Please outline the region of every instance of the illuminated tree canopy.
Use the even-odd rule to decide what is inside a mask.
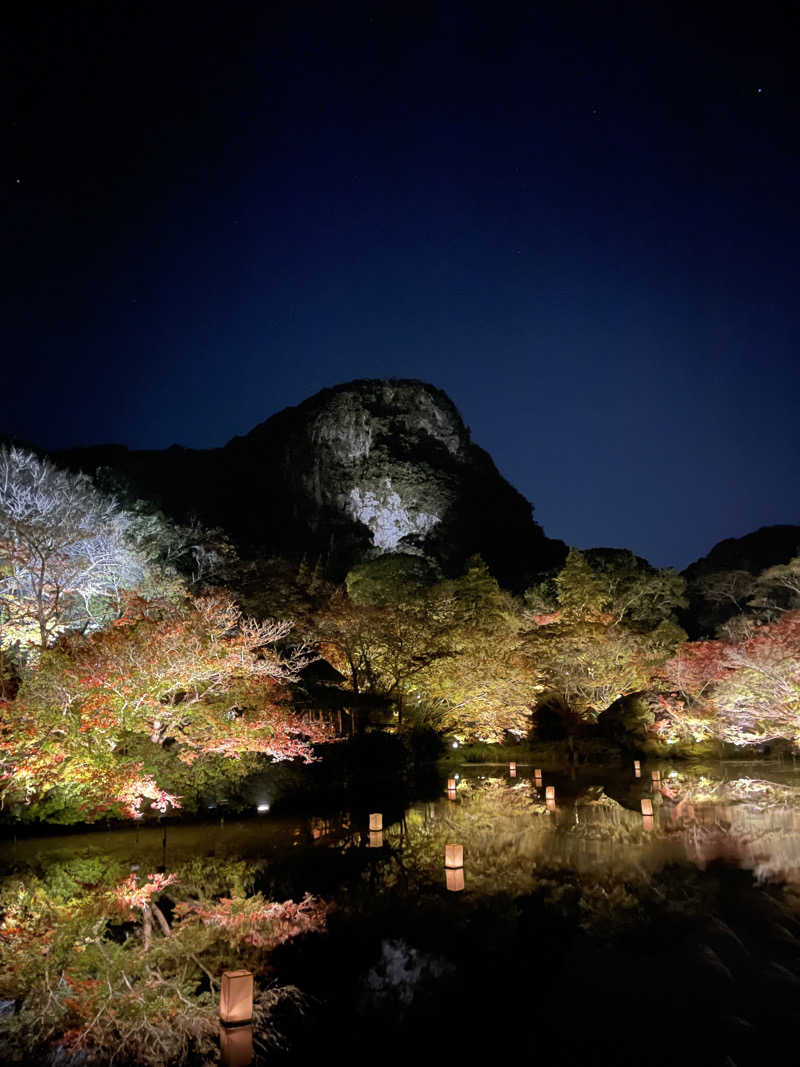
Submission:
[[[247,753],[259,753],[273,760],[312,758],[311,744],[331,736],[322,724],[306,724],[292,711],[286,687],[310,656],[303,646],[283,655],[275,648],[291,631],[289,622],[257,622],[243,617],[229,596],[220,593],[188,600],[184,605],[130,599],[123,615],[109,628],[89,635],[67,634],[42,654],[40,668],[27,679],[14,704],[2,737],[4,801],[30,804],[56,785],[83,809],[87,818],[118,810],[138,817],[146,800],[161,812],[180,805],[178,798],[162,790],[149,768],[159,752],[188,766],[212,757],[237,760]]]

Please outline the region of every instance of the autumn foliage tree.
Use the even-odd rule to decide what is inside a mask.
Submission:
[[[252,752],[273,760],[312,759],[311,743],[329,738],[326,726],[303,723],[290,706],[287,686],[310,655],[302,646],[289,652],[278,651],[291,629],[289,622],[259,622],[243,617],[228,594],[188,599],[182,606],[131,598],[123,615],[110,628],[89,635],[67,634],[43,654],[40,668],[26,681],[5,721],[1,744],[3,801],[30,804],[56,789],[68,802],[80,804],[85,819],[109,812],[138,817],[145,802],[162,811],[179,805],[179,798],[160,787],[158,770],[171,763],[191,767],[213,759],[237,760]]]
[[[326,903],[306,894],[301,900],[271,901],[252,889],[257,871],[253,864],[202,857],[194,859],[167,873],[125,872],[115,860],[90,857],[53,865],[44,872],[18,869],[13,877],[0,881],[0,996],[15,999],[15,1012],[3,1020],[3,1048],[6,1062],[112,1063],[123,1049],[126,1064],[216,1063],[219,1049],[219,989],[223,971],[246,966],[258,976],[253,1018],[260,1042],[268,1046],[279,1036],[269,1010],[277,1006],[301,1008],[303,996],[293,987],[275,987],[268,977],[271,951],[292,938],[325,927]]]
[[[800,745],[800,611],[786,611],[774,623],[750,625],[741,640],[718,640],[694,642],[685,645],[664,665],[664,676],[671,693],[663,701],[668,714],[659,731],[666,736],[690,729],[697,735],[704,733],[739,746],[765,743],[782,738]]]
[[[541,673],[547,699],[561,710],[565,720],[593,720],[619,698],[648,688],[660,663],[670,656],[685,635],[672,620],[672,611],[679,599],[680,589],[670,574],[639,572],[625,559],[621,569],[592,567],[582,552],[573,548],[569,553],[564,567],[554,580],[549,600],[541,586],[528,595],[530,625],[525,639],[525,652]]]

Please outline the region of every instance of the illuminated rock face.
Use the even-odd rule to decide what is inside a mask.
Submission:
[[[459,467],[466,462],[471,445],[467,431],[454,406],[443,393],[417,382],[364,381],[324,392],[304,403],[308,418],[295,430],[301,440],[291,449],[300,462],[290,477],[296,480],[294,492],[310,512],[311,525],[317,525],[324,515],[345,518],[369,532],[368,548],[374,553],[399,552],[422,553],[428,536],[458,501]]]
[[[533,520],[530,504],[501,477],[488,454],[472,443],[468,429],[450,398],[434,386],[414,380],[359,380],[319,392],[296,407],[287,408],[224,447],[200,452],[174,447],[159,453],[132,452],[118,448],[77,450],[68,456],[69,465],[93,470],[104,464],[124,471],[140,495],[156,500],[169,513],[183,520],[191,514],[229,531],[245,554],[278,554],[294,558],[323,558],[328,574],[341,577],[354,563],[385,553],[421,554],[438,563],[446,573],[459,573],[469,555],[480,552],[500,580],[517,587],[563,561],[566,546],[546,538]]]
[[[424,538],[440,520],[439,516],[421,511],[411,503],[406,505],[400,496],[392,489],[391,479],[387,476],[383,491],[377,493],[369,489],[363,490],[357,486],[351,489],[347,511],[354,520],[363,524],[371,531],[373,544],[378,549],[384,552],[399,551],[408,540]]]

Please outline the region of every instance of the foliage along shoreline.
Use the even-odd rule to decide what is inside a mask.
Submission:
[[[7,818],[81,822],[196,810],[202,795],[255,775],[277,761],[315,763],[338,741],[374,729],[396,735],[414,764],[434,761],[451,745],[565,741],[572,755],[592,742],[649,755],[683,757],[784,746],[793,753],[800,737],[800,558],[750,577],[739,571],[706,575],[701,588],[708,604],[725,603],[725,618],[716,631],[690,641],[682,624],[688,605],[685,580],[672,569],[657,570],[626,550],[570,550],[562,567],[542,576],[519,597],[502,588],[479,556],[470,558],[461,576],[445,577],[434,560],[421,555],[385,554],[353,566],[342,585],[328,579],[324,560],[240,559],[223,531],[177,526],[144,501],[128,501],[23,449],[2,447],[0,455],[0,799]]]

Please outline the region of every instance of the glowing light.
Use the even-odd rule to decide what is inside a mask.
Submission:
[[[251,1022],[253,1013],[253,973],[247,970],[223,972],[220,993],[220,1021],[226,1024],[237,1024]]]
[[[266,812],[270,810],[270,805],[267,803],[262,803],[257,806],[257,810],[260,814]]]
[[[445,867],[451,869],[463,868],[463,846],[455,844],[446,844],[445,849]]]
[[[459,747],[459,743],[457,741],[453,741],[452,744],[452,748],[456,749]]]

